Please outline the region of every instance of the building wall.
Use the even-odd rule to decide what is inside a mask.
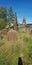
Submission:
[[[32,24],[25,24],[28,25],[28,27],[24,26],[22,25],[24,24],[19,24],[18,26],[19,30],[26,31],[31,31],[32,29]]]

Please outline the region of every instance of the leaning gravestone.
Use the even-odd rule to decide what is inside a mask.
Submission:
[[[5,35],[6,33],[7,35],[7,29],[3,29],[1,33]]]
[[[8,36],[8,41],[16,41],[17,39],[16,31],[12,29],[10,31],[9,30],[7,34]]]

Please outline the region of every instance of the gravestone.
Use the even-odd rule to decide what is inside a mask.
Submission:
[[[32,35],[32,27],[30,27],[30,35]]]
[[[1,39],[1,30],[0,32],[0,41]]]
[[[30,35],[32,35],[32,29],[30,32]]]
[[[16,31],[12,29],[10,31],[9,30],[7,34],[8,36],[8,41],[16,41],[17,39]]]
[[[1,34],[5,34],[3,35],[7,34],[7,29],[3,29],[1,33]]]
[[[1,30],[0,32],[0,40],[4,39],[3,38],[3,35]]]

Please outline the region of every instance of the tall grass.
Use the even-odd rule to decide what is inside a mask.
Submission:
[[[18,57],[21,56],[23,60],[23,64],[26,65],[32,65],[32,37],[31,39],[30,35],[27,35],[30,33],[18,31],[17,34],[17,39],[18,37],[17,41],[13,42],[9,42],[6,38],[6,36],[4,36],[4,43],[2,41],[0,44],[0,65],[18,65]],[[1,44],[3,43],[3,45]]]

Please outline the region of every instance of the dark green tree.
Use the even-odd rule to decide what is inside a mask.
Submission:
[[[5,7],[0,7],[0,18],[6,18],[6,14],[8,13],[6,13],[7,11]]]
[[[9,13],[8,11],[9,15],[8,14],[9,22],[9,26],[12,22],[13,24],[14,19],[13,21],[13,16],[14,16],[12,7],[10,5],[9,11],[8,9]]]
[[[7,21],[7,14],[6,16],[7,12],[7,11],[5,7],[0,7],[0,30],[6,27]]]

